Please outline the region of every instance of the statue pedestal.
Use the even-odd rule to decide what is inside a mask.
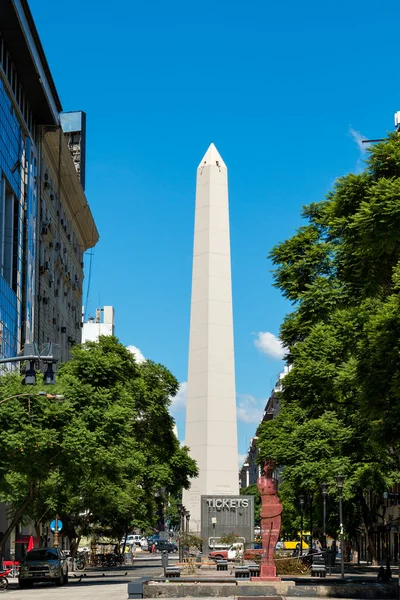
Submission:
[[[262,564],[261,562],[260,576],[256,578],[252,578],[252,581],[281,581],[281,578],[276,576],[276,569],[275,564]]]
[[[261,565],[260,576],[257,578],[252,578],[253,581],[259,581],[263,582],[268,581],[272,582],[277,581],[281,581],[281,578],[276,576],[276,569],[275,565]]]

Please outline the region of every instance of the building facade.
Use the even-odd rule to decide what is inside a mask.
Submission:
[[[26,343],[37,343],[39,349],[49,342],[60,344],[61,361],[67,361],[72,345],[81,341],[82,323],[81,315],[83,272],[83,252],[95,245],[99,236],[84,191],[84,133],[62,128],[62,106],[28,5],[27,0],[1,0],[0,5],[0,358],[13,357],[20,353]],[[24,546],[18,543],[22,536],[32,532],[31,528],[20,525],[13,531],[2,556],[19,558]],[[0,509],[0,532],[7,529],[7,512],[4,504]]]
[[[72,344],[81,342],[81,318],[83,267],[83,252],[97,243],[98,233],[80,181],[84,167],[81,148],[77,158],[77,138],[69,131],[64,132],[60,124],[62,108],[30,10],[26,0],[4,0],[0,5],[0,354],[2,358],[16,356],[26,342],[36,342],[40,346],[48,342],[59,343],[61,350],[61,360],[67,360]]]
[[[114,336],[114,308],[111,306],[105,306],[102,308],[96,308],[96,317],[90,317],[87,322],[83,322],[82,339],[82,343],[88,341],[98,341],[100,335]]]
[[[257,483],[257,479],[261,474],[261,468],[257,461],[258,455],[257,442],[258,438],[257,435],[251,439],[249,447],[245,461],[239,472],[239,484],[242,489],[246,488]],[[276,383],[266,404],[260,424],[257,428],[263,423],[272,419],[279,413],[279,393],[282,389],[282,381],[289,370],[290,367],[285,366],[283,371],[279,375]]]

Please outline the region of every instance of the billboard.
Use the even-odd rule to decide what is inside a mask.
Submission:
[[[219,538],[232,533],[242,538],[245,543],[254,541],[254,496],[241,496],[201,495],[201,537],[205,541],[209,548],[218,548],[219,544]]]

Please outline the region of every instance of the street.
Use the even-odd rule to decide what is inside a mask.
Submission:
[[[69,599],[79,600],[98,599],[107,598],[107,600],[127,600],[127,585],[129,581],[141,577],[158,577],[162,575],[161,560],[159,556],[142,557],[134,565],[110,571],[95,571],[90,571],[70,573],[69,582],[66,586],[56,587],[51,583],[37,584],[30,590],[19,590],[17,580],[10,579],[10,585],[7,591],[0,592],[0,595],[5,594],[13,600],[20,600],[32,598],[36,600]]]

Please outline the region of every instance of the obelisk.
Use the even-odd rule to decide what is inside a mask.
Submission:
[[[237,495],[239,491],[234,352],[228,190],[227,168],[215,146],[211,143],[197,170],[194,244],[191,307],[185,444],[189,447],[191,456],[197,461],[199,477],[191,481],[191,488],[183,492],[183,503],[190,512],[190,531],[201,532],[200,495]]]

